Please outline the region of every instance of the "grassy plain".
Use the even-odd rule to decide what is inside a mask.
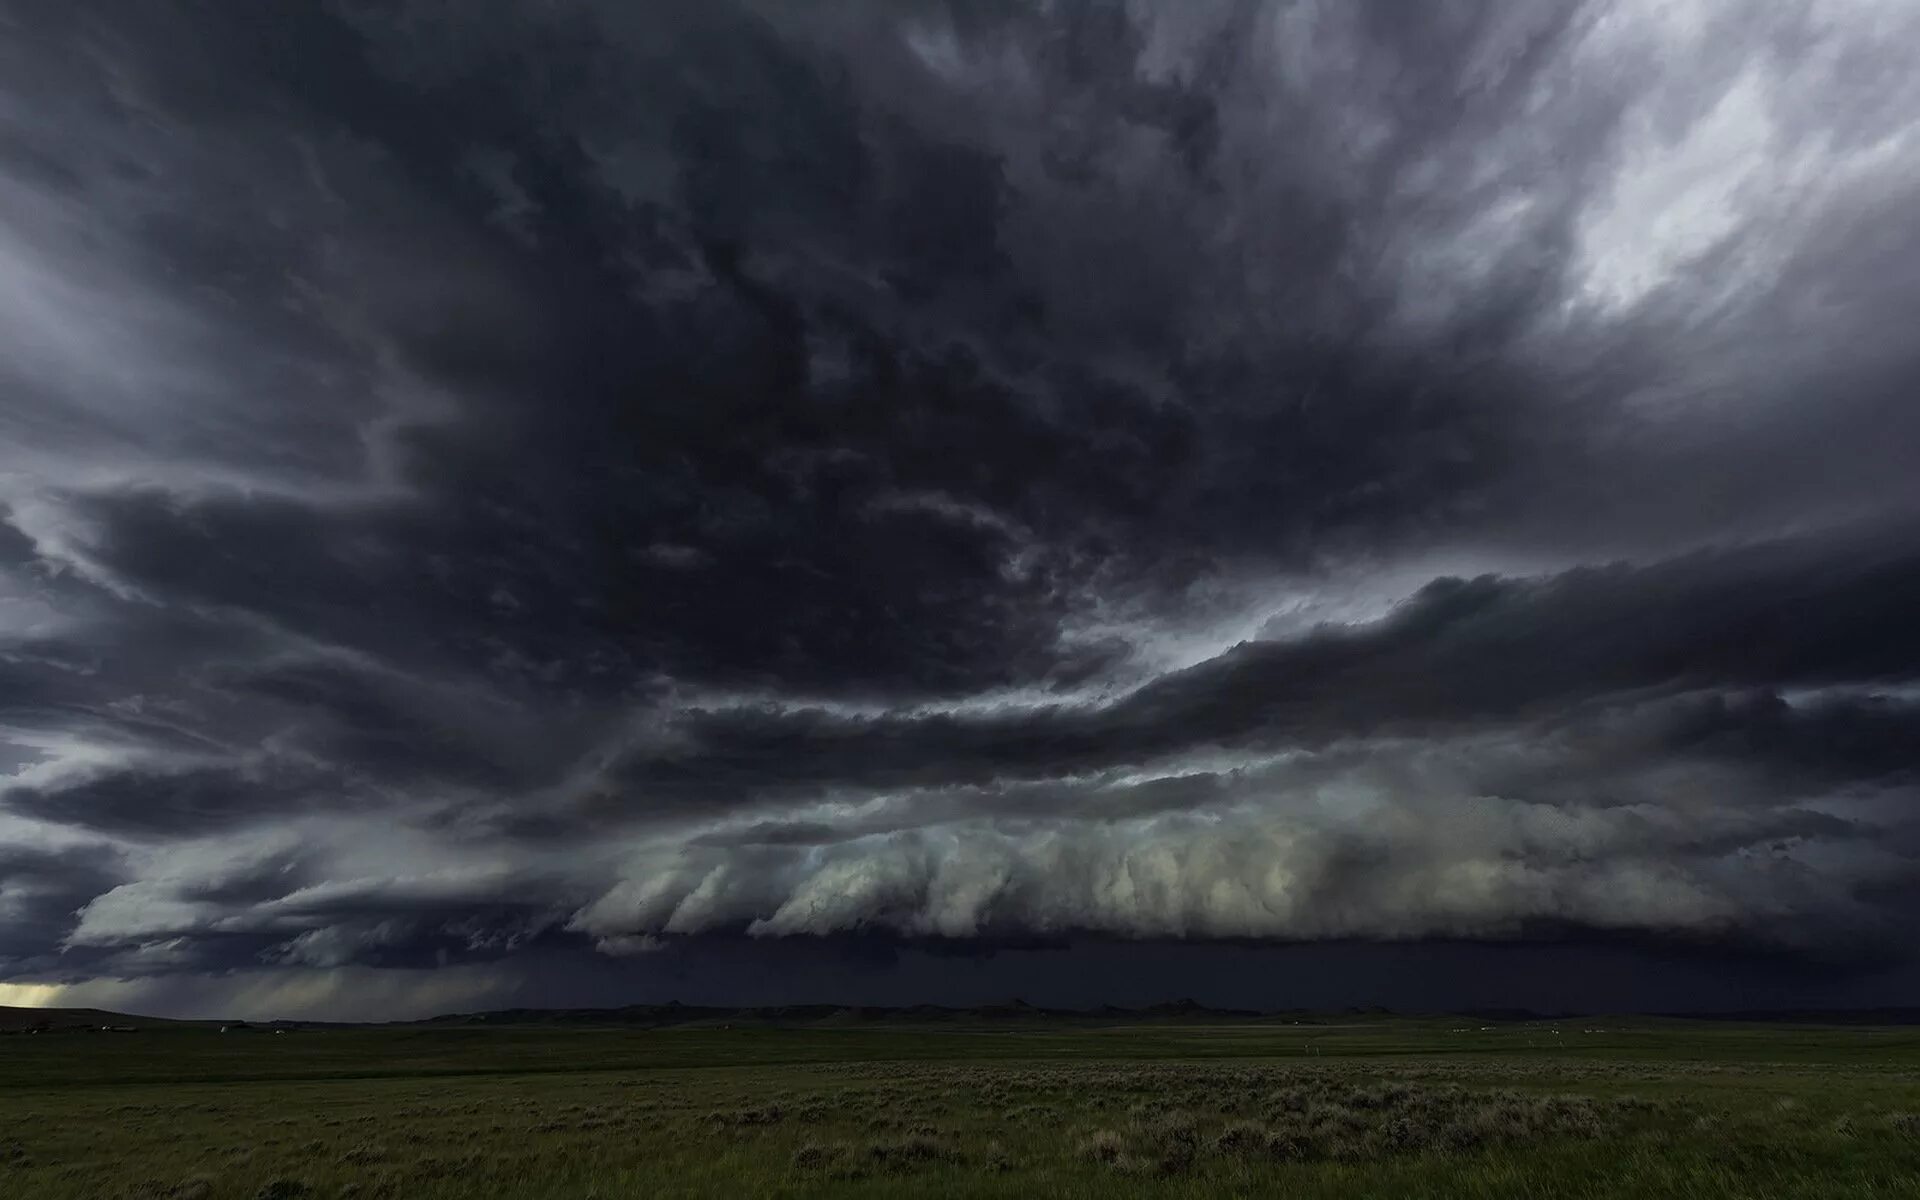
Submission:
[[[1467,1019],[1329,1019],[1326,1023],[981,1024],[667,1028],[429,1027],[228,1033],[194,1028],[0,1036],[0,1196],[53,1200],[526,1197],[530,1200],[686,1196],[1300,1196],[1305,1197],[1920,1196],[1920,1030],[1601,1020],[1493,1024]]]

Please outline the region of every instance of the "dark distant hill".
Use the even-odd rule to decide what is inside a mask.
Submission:
[[[0,1006],[0,1034],[36,1032],[132,1032],[166,1030],[290,1031],[353,1026],[349,1023],[279,1020],[250,1022],[236,1019],[179,1019],[139,1015],[92,1008],[48,1008]]]
[[[698,1006],[675,1003],[575,1009],[520,1008],[442,1015],[417,1021],[382,1023],[335,1023],[315,1021],[186,1020],[134,1015],[90,1008],[35,1008],[0,1006],[0,1034],[32,1032],[127,1032],[224,1028],[233,1031],[317,1030],[390,1024],[414,1027],[566,1026],[581,1027],[831,1027],[887,1024],[1004,1027],[1017,1024],[1087,1026],[1182,1022],[1335,1025],[1398,1019],[1468,1019],[1494,1023],[1602,1019],[1596,1014],[1546,1013],[1520,1009],[1473,1010],[1448,1013],[1400,1013],[1376,1007],[1323,1010],[1262,1011],[1212,1008],[1187,999],[1134,1008],[1061,1009],[1035,1006],[1016,999],[1002,1004],[958,1008],[932,1005],[886,1007],[815,1004],[753,1007]],[[1920,1007],[1889,1007],[1870,1009],[1796,1009],[1654,1014],[1604,1014],[1604,1019],[1733,1022],[1843,1026],[1920,1025]]]
[[[1448,1014],[1399,1013],[1375,1007],[1330,1011],[1285,1010],[1268,1012],[1210,1008],[1188,999],[1131,1009],[1108,1006],[1088,1010],[1043,1008],[1015,1000],[1004,1004],[957,1008],[929,1005],[898,1007],[814,1005],[730,1007],[669,1004],[583,1009],[512,1009],[438,1016],[413,1025],[554,1025],[652,1027],[705,1026],[830,1026],[871,1024],[1004,1025],[1024,1022],[1091,1025],[1167,1021],[1326,1024],[1404,1018],[1462,1017],[1493,1022],[1518,1022],[1569,1019],[1579,1014],[1544,1013],[1518,1009],[1481,1010]],[[1868,1010],[1803,1010],[1644,1015],[1676,1020],[1843,1025],[1920,1025],[1920,1008],[1884,1008]]]
[[[1041,1008],[1015,999],[1004,1004],[956,1008],[931,1005],[896,1007],[816,1005],[749,1007],[696,1006],[677,1003],[589,1009],[513,1009],[439,1016],[417,1024],[462,1025],[554,1024],[647,1026],[720,1025],[800,1025],[823,1026],[875,1023],[926,1024],[997,1024],[1029,1022],[1096,1024],[1141,1020],[1327,1020],[1328,1014],[1267,1014],[1251,1011],[1210,1009],[1188,999],[1131,1010],[1108,1006],[1091,1010]]]
[[[1680,1019],[1713,1021],[1788,1024],[1809,1024],[1849,1026],[1920,1025],[1920,1007],[1884,1007],[1884,1008],[1749,1010],[1671,1014]]]
[[[219,1023],[215,1022],[180,1021],[163,1018],[139,1016],[89,1008],[37,1008],[0,1006],[0,1032],[21,1032],[37,1029],[49,1031],[86,1031],[173,1028],[189,1028]]]

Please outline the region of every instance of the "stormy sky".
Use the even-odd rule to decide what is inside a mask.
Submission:
[[[1530,4],[1337,0],[708,0],[695,4],[570,0],[0,0],[0,1002],[99,1003],[148,1011],[355,1018],[525,1004],[997,1001],[1658,1007],[1920,1003],[1920,151],[1920,9],[1907,0],[1547,0]]]

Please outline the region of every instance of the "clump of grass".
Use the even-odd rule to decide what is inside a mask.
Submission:
[[[1343,1163],[1364,1163],[1385,1157],[1390,1151],[1383,1141],[1369,1127],[1331,1136],[1314,1143],[1316,1156]]]
[[[1487,1139],[1485,1130],[1470,1119],[1455,1119],[1447,1122],[1438,1130],[1435,1142],[1438,1147],[1450,1152],[1461,1153],[1479,1148]]]
[[[125,1193],[127,1200],[208,1200],[214,1193],[214,1181],[205,1177],[195,1177],[169,1184],[161,1181],[149,1180],[132,1188]]]
[[[1214,1149],[1226,1155],[1246,1157],[1265,1154],[1270,1132],[1264,1127],[1255,1123],[1242,1121],[1228,1125],[1214,1140]]]
[[[810,1141],[804,1143],[795,1150],[791,1159],[793,1166],[805,1170],[818,1170],[832,1166],[844,1156],[842,1147]]]
[[[1312,1146],[1289,1134],[1278,1131],[1269,1131],[1262,1146],[1266,1157],[1278,1162],[1295,1162],[1304,1161],[1314,1156]]]
[[[981,1160],[982,1168],[991,1173],[1004,1173],[1012,1171],[1015,1166],[1014,1160],[997,1141],[990,1141],[986,1147]]]
[[[1431,1145],[1436,1139],[1437,1131],[1431,1126],[1407,1116],[1396,1116],[1385,1123],[1381,1128],[1382,1139],[1387,1150],[1396,1153],[1417,1153]]]
[[[735,1127],[763,1126],[779,1123],[786,1113],[777,1103],[732,1110],[714,1110],[709,1112],[705,1119],[711,1124]]]
[[[1079,1148],[1079,1156],[1089,1161],[1110,1165],[1117,1163],[1126,1152],[1126,1140],[1115,1130],[1103,1129],[1095,1132],[1082,1142]]]
[[[915,1134],[897,1140],[873,1142],[868,1146],[867,1157],[877,1165],[891,1169],[903,1169],[939,1161],[956,1161],[960,1156],[931,1137]]]
[[[1171,1113],[1154,1120],[1136,1124],[1136,1134],[1144,1149],[1144,1156],[1159,1174],[1177,1174],[1185,1171],[1192,1165],[1199,1146],[1199,1135],[1195,1120],[1183,1113]]]

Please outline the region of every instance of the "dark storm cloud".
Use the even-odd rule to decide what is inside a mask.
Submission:
[[[0,849],[0,929],[0,960],[12,972],[44,965],[44,958],[58,949],[59,932],[79,906],[119,882],[119,856],[103,847],[74,846],[42,848],[24,845],[10,845]]]
[[[1069,590],[1103,567],[1135,574],[1179,545],[1195,571],[1194,542],[1256,540],[1290,556],[1313,529],[1432,516],[1510,439],[1510,385],[1361,334],[1301,337],[1280,364],[1207,354],[1181,403],[1149,396],[1101,363],[1050,348],[1045,310],[1010,316],[965,304],[936,342],[893,317],[924,275],[1003,299],[1020,290],[1000,247],[1004,156],[888,122],[869,139],[846,80],[756,18],[692,18],[685,64],[652,85],[676,117],[663,146],[615,146],[596,159],[561,117],[635,99],[592,94],[593,68],[623,47],[562,38],[541,74],[577,65],[583,78],[531,110],[526,81],[489,58],[424,64],[428,82],[387,79],[368,65],[381,43],[317,18],[226,30],[249,62],[279,63],[320,128],[350,130],[395,159],[433,212],[470,231],[512,297],[500,307],[436,305],[432,329],[409,317],[390,333],[403,360],[469,392],[474,419],[399,430],[393,453],[426,496],[399,510],[341,515],[241,496],[107,495],[90,501],[90,557],[128,585],[269,613],[308,634],[391,652],[430,622],[440,628],[430,648],[585,687],[665,672],[829,687],[937,688],[1014,682],[1082,657],[1058,641]],[[507,238],[491,219],[500,201],[469,166],[476,152],[508,155],[532,225]],[[658,200],[637,200],[616,186],[628,157],[666,152],[681,176]],[[786,86],[774,100],[736,82],[762,76]]]
[[[1901,6],[1556,3],[603,4],[69,4],[0,0],[0,967],[14,980],[124,978],[200,996],[222,976],[249,1006],[339,1004],[345,980],[397,1007],[522,994],[515,963],[564,963],[607,988],[598,960],[696,963],[786,938],[999,947],[1081,939],[1647,939],[1867,964],[1895,955],[1913,908],[1919,497],[1909,312],[1919,297],[1920,94],[1895,47],[1915,31]]]
[[[1905,527],[1858,539],[1809,539],[1692,556],[1639,567],[1616,563],[1538,579],[1444,578],[1426,585],[1383,621],[1358,627],[1321,629],[1303,638],[1245,643],[1187,671],[1167,675],[1110,704],[913,716],[757,707],[690,712],[676,719],[683,738],[612,766],[618,782],[729,798],[768,788],[843,783],[878,788],[1077,774],[1208,746],[1266,749],[1377,735],[1412,735],[1537,719],[1614,694],[1884,681],[1899,684],[1920,675],[1920,642],[1908,616],[1920,602],[1920,558]],[[1723,707],[1696,714],[1702,728],[1674,730],[1675,741],[1713,742],[1730,753],[1747,725],[1746,755],[1800,752],[1868,770],[1899,764],[1905,706],[1834,701],[1805,716],[1786,708]]]
[[[0,793],[0,802],[11,812],[58,824],[77,824],[104,832],[132,836],[193,836],[256,820],[268,820],[300,809],[315,782],[270,769],[248,773],[216,767],[173,771],[119,770],[57,789],[11,788]]]

